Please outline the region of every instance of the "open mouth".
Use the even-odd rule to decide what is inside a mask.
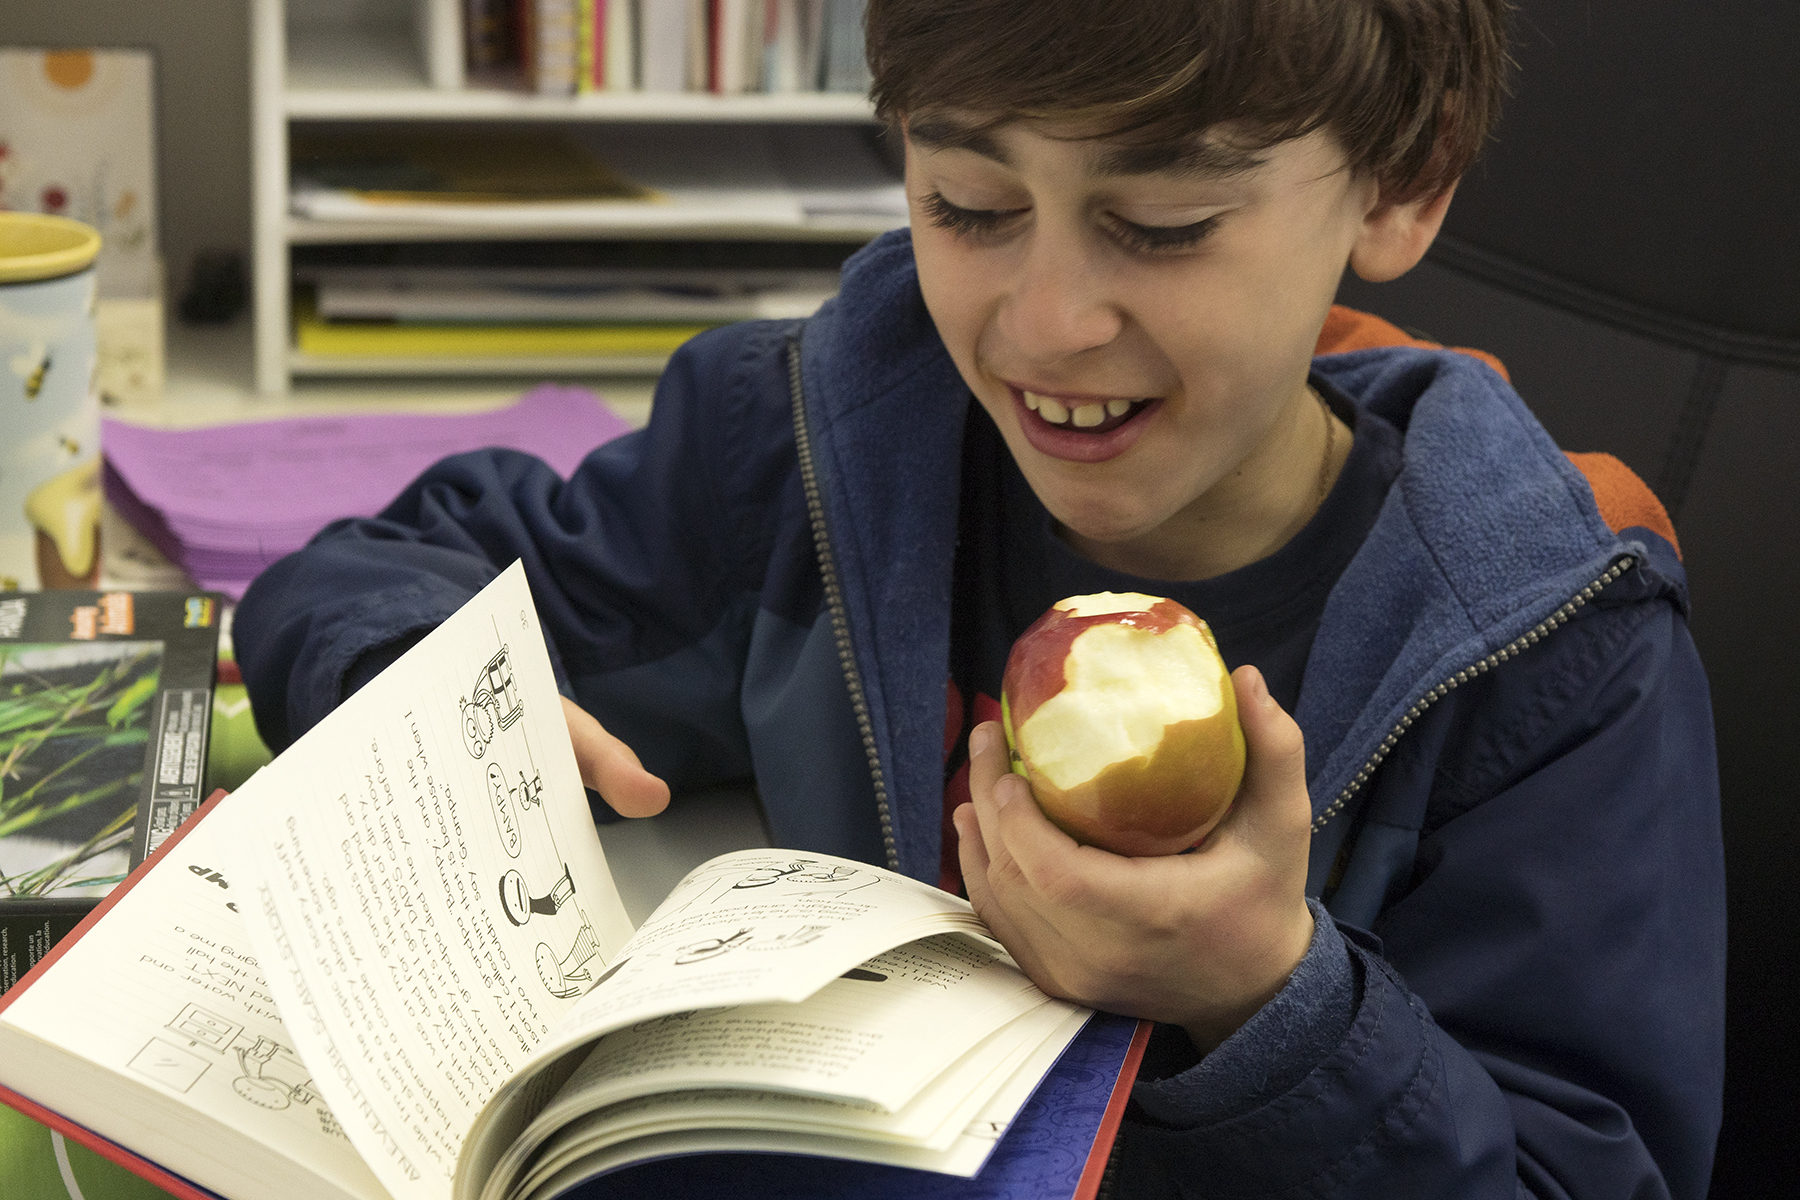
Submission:
[[[1071,405],[1061,400],[1021,389],[1022,403],[1045,423],[1059,430],[1092,435],[1104,435],[1129,421],[1150,404],[1149,400],[1116,399]]]

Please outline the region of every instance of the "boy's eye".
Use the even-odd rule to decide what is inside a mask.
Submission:
[[[1112,236],[1127,249],[1143,253],[1159,253],[1177,252],[1189,249],[1201,242],[1216,229],[1219,217],[1215,215],[1193,223],[1177,226],[1147,226],[1115,217],[1109,218],[1108,225]]]
[[[935,190],[923,199],[922,205],[934,225],[959,236],[979,237],[995,233],[1008,220],[1024,210],[986,210],[965,208],[951,203]]]
[[[1192,248],[1211,234],[1218,225],[1218,215],[1180,226],[1142,225],[1110,214],[1103,220],[1109,234],[1127,250],[1143,254],[1176,253]],[[958,236],[980,239],[998,234],[1007,223],[1027,209],[972,209],[953,204],[936,191],[923,198],[922,206],[934,225]]]

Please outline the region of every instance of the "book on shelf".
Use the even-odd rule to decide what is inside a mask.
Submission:
[[[517,42],[518,24],[510,9],[509,0],[463,0],[463,29],[466,78],[470,84],[492,86],[517,82],[520,60]]]
[[[463,0],[464,57],[471,82],[486,86],[520,85],[542,95],[568,95],[603,91],[708,92],[727,95],[867,90],[868,78],[862,43],[863,0]]]
[[[522,0],[532,5],[531,27],[533,42],[531,53],[531,89],[541,95],[573,95],[578,89],[580,63],[584,53],[580,42],[582,32],[578,0]]]
[[[0,1099],[107,1154],[182,1197],[545,1200],[604,1176],[640,1196],[721,1169],[739,1194],[961,1196],[1093,1194],[1144,1039],[1139,1023],[1089,1012],[1036,990],[959,897],[866,863],[769,848],[728,852],[692,870],[634,932],[618,895],[580,782],[545,644],[518,563],[230,796],[219,795],[0,1003]]]
[[[461,358],[550,357],[615,358],[639,360],[649,357],[666,358],[684,343],[717,323],[639,321],[586,323],[452,322],[325,321],[304,301],[296,306],[294,347],[304,354],[329,358],[412,358],[450,361]]]
[[[595,81],[596,90],[615,92],[630,92],[637,88],[636,65],[640,8],[638,0],[593,0],[598,9],[595,28],[602,44],[594,57],[599,76]]]
[[[221,598],[204,592],[46,591],[0,594],[0,992],[10,988],[201,805],[213,693]]]
[[[863,29],[866,0],[822,0],[826,6],[824,39],[825,43],[821,90],[833,93],[867,93],[872,82],[864,48]]]

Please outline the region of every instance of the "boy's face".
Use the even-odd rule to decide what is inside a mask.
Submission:
[[[914,245],[924,299],[963,377],[997,425],[1024,475],[1077,551],[1100,563],[1154,579],[1206,578],[1263,557],[1291,537],[1315,507],[1327,439],[1324,413],[1305,387],[1312,351],[1343,270],[1367,234],[1378,201],[1373,180],[1349,170],[1332,137],[1315,133],[1248,156],[1210,138],[1161,154],[1070,136],[1079,130],[1014,121],[984,132],[970,115],[930,113],[907,122],[906,172]]]

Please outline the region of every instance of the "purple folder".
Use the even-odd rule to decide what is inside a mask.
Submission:
[[[116,511],[202,586],[237,599],[263,567],[299,548],[333,519],[377,514],[428,466],[451,454],[487,447],[506,447],[535,454],[566,478],[589,450],[627,431],[630,425],[585,389],[543,384],[504,409],[457,415],[399,414],[308,417],[177,430],[154,429],[107,419],[102,431],[104,494]]]

